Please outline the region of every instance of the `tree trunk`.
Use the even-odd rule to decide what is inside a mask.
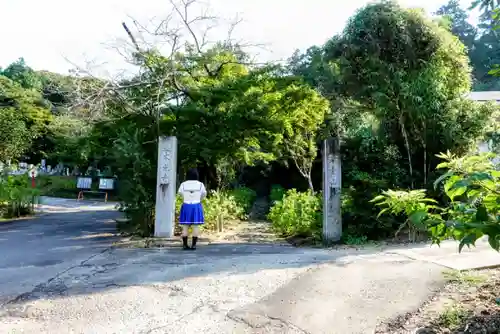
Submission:
[[[310,191],[314,194],[315,193],[313,184],[312,182],[311,173],[309,173],[306,177]]]
[[[428,187],[427,186],[427,148],[426,141],[427,139],[426,124],[427,123],[423,122],[423,132],[424,134],[422,140],[423,140],[422,145],[423,143],[424,153],[424,188]]]
[[[405,145],[407,153],[407,157],[409,165],[409,170],[411,182],[411,189],[415,188],[414,187],[413,180],[413,172],[411,154],[408,136],[407,135],[403,119],[403,116],[401,112],[399,119],[399,122],[404,140]]]
[[[342,234],[341,199],[341,167],[340,144],[340,139],[338,135],[336,138],[329,138],[323,142],[323,222],[323,241],[326,245],[340,241]]]
[[[427,149],[425,141],[424,142],[424,161],[424,188],[428,187],[427,186]]]

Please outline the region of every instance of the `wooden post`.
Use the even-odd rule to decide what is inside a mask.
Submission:
[[[324,140],[323,145],[323,152],[322,156],[323,166],[323,242],[328,245],[340,241],[342,234],[341,198],[341,167],[340,144],[338,137]]]

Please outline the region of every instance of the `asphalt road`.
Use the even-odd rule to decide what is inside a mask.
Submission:
[[[326,333],[331,334],[372,333],[379,321],[416,309],[443,283],[442,267],[388,252],[311,249],[269,244],[224,244],[202,245],[194,252],[184,252],[178,247],[163,249],[117,249],[110,247],[114,237],[107,235],[115,230],[112,220],[118,213],[102,211],[53,214],[0,227],[0,333],[201,333],[205,334],[262,333]]]
[[[22,294],[31,291],[38,285],[51,279],[60,273],[71,268],[109,248],[114,239],[115,227],[114,219],[120,214],[113,211],[102,211],[97,213],[91,212],[56,213],[10,223],[0,223],[0,305],[18,297]]]

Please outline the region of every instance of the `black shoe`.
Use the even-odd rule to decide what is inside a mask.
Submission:
[[[195,250],[196,249],[196,245],[198,238],[199,237],[192,237],[192,243],[191,250]]]
[[[191,248],[188,245],[188,239],[187,235],[185,238],[183,235],[182,240],[183,244],[183,248],[184,250],[188,250]]]

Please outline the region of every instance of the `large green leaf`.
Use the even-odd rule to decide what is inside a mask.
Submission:
[[[423,224],[424,219],[427,217],[427,212],[423,210],[419,211],[416,211],[412,213],[409,217],[410,222],[415,225],[420,226],[424,225]]]
[[[472,245],[475,246],[475,242],[476,242],[478,238],[477,234],[473,233],[466,235],[460,242],[459,247],[459,251],[460,253],[465,245],[467,245],[469,248],[471,244]]]
[[[477,221],[483,222],[487,222],[489,219],[488,213],[487,209],[483,206],[479,206],[477,209],[475,218],[476,218]]]
[[[488,239],[488,241],[491,247],[492,248],[497,251],[499,251],[500,247],[500,244],[498,236],[489,236]]]

